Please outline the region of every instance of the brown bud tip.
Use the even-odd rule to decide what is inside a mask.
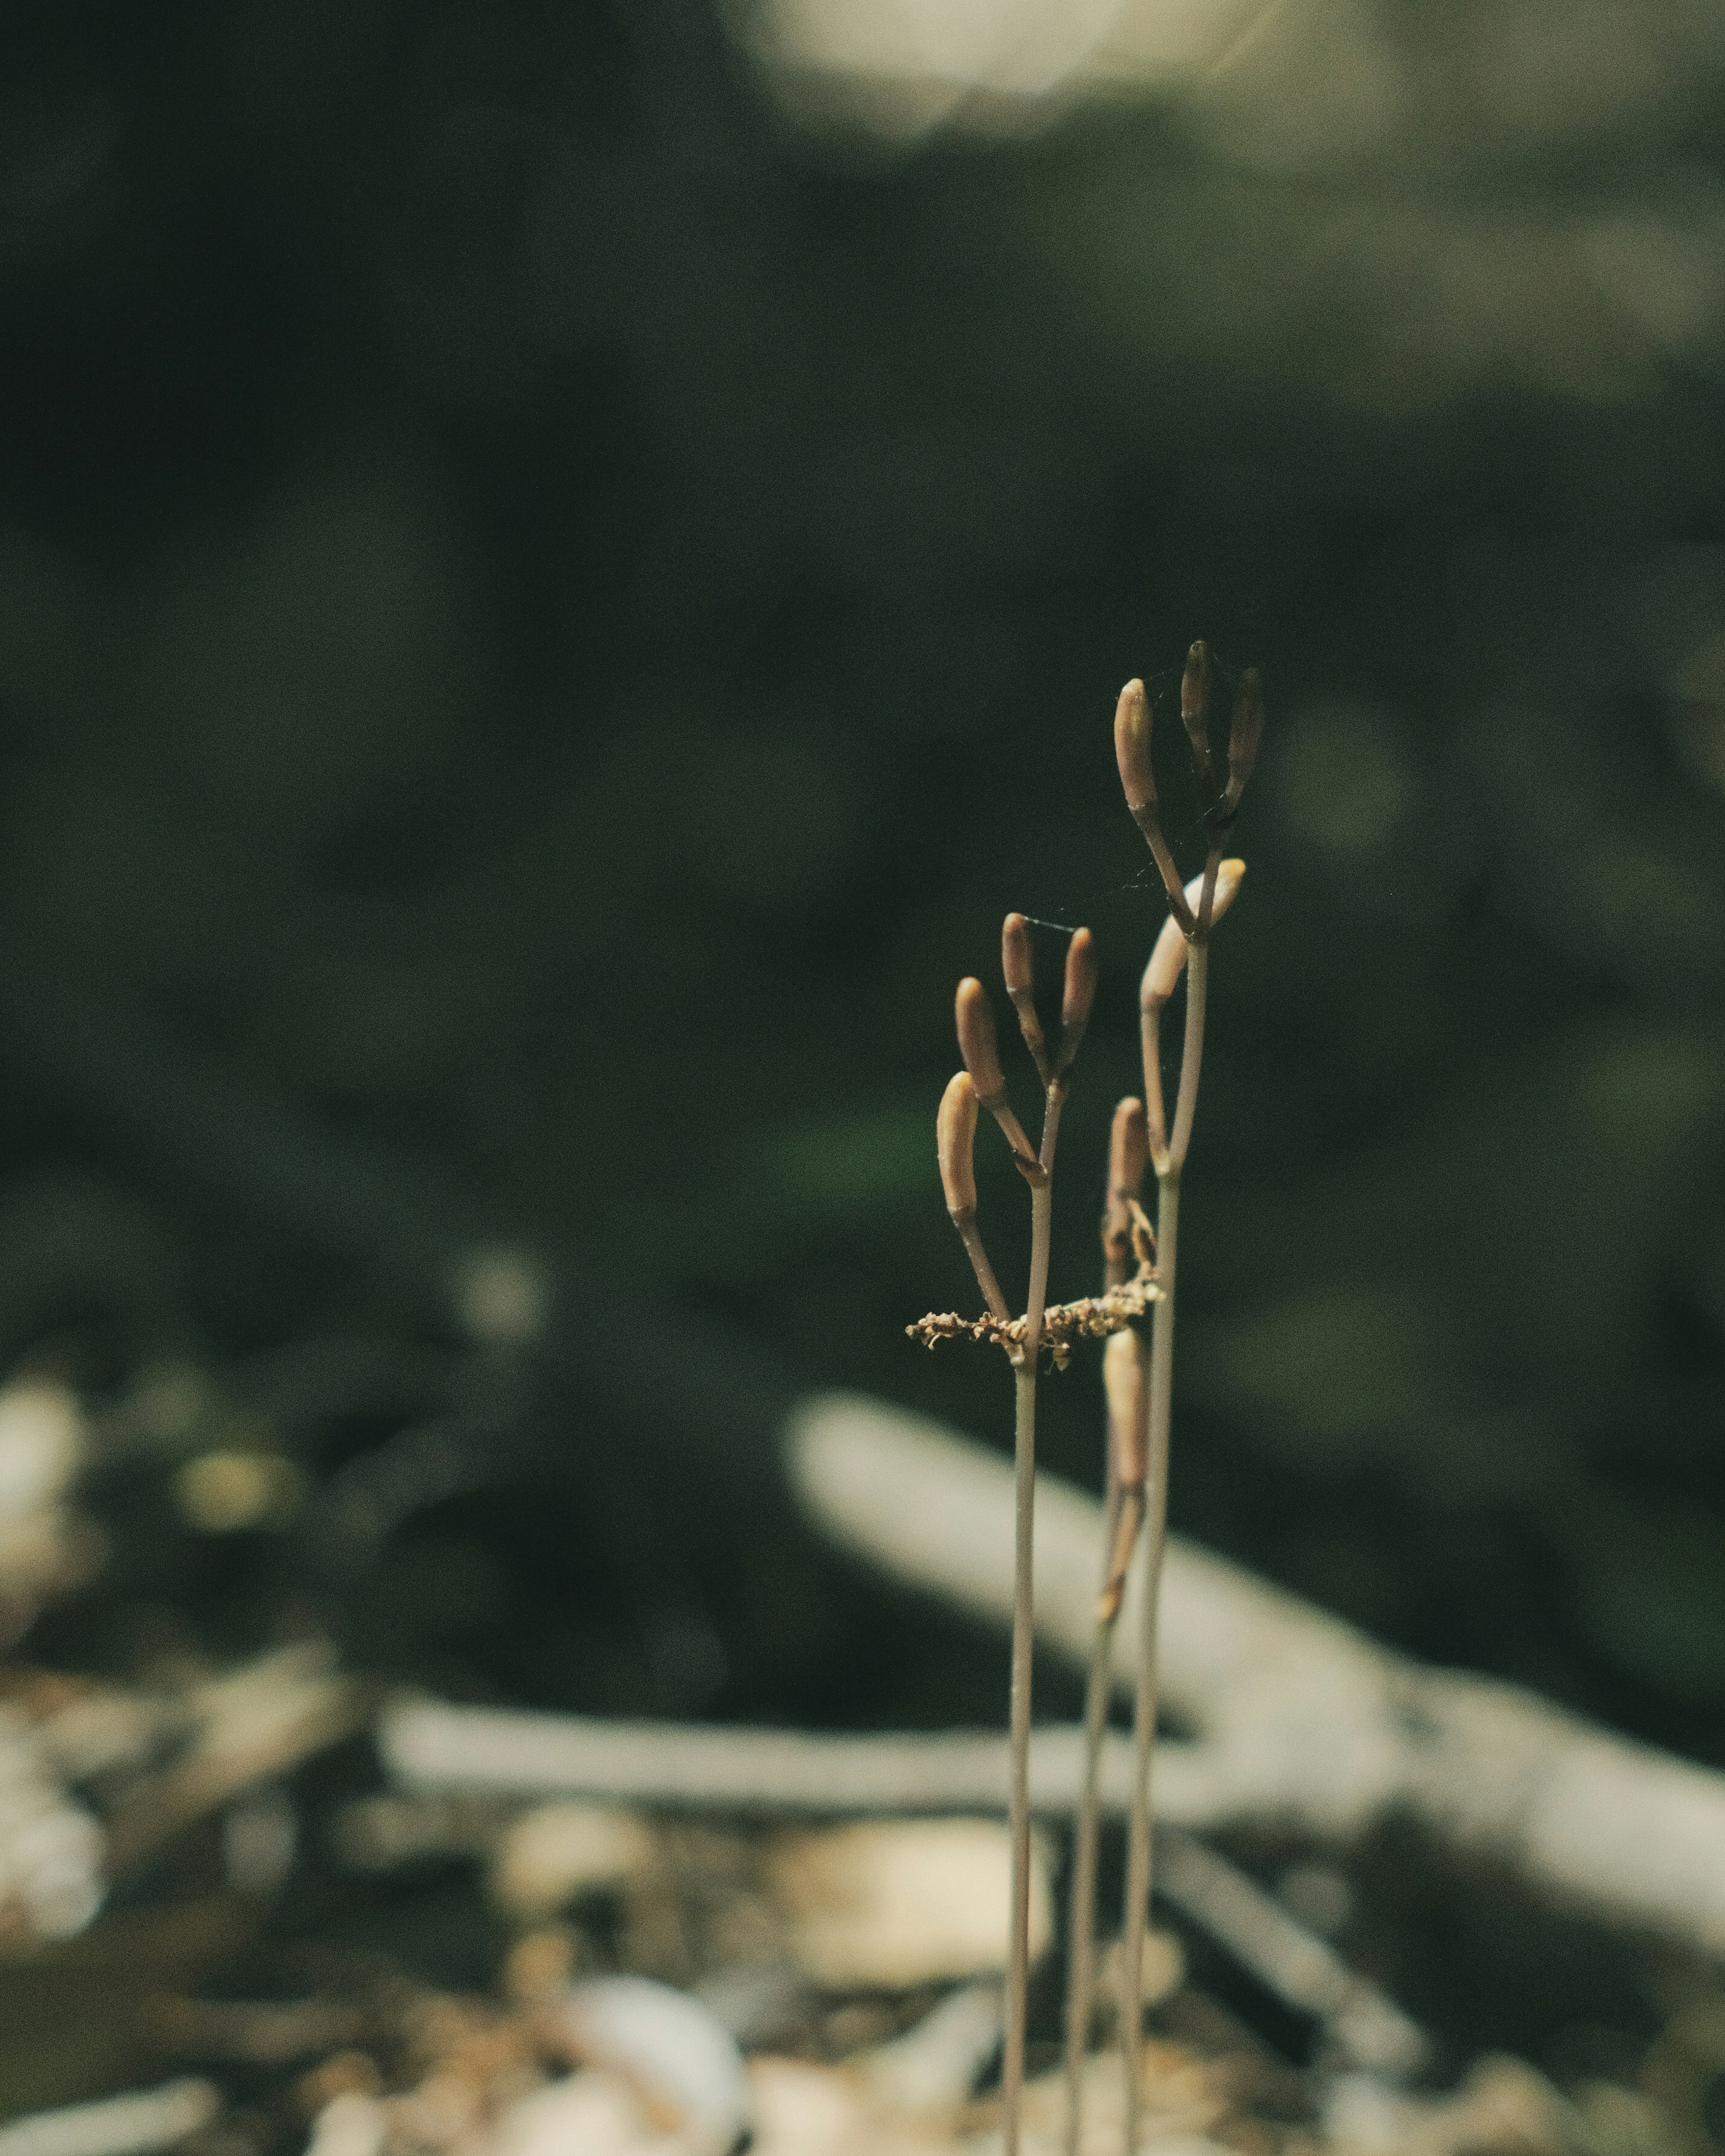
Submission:
[[[1201,724],[1207,715],[1212,675],[1212,665],[1208,644],[1199,639],[1190,644],[1181,684],[1181,712],[1183,722],[1189,727],[1195,722]]]
[[[1256,669],[1248,669],[1243,676],[1234,703],[1228,746],[1229,791],[1236,801],[1249,779],[1255,764],[1264,731],[1266,713],[1261,680]]]
[[[1144,806],[1154,808],[1157,799],[1151,754],[1153,724],[1151,710],[1142,680],[1135,678],[1124,685],[1117,701],[1114,726],[1117,764],[1127,806],[1135,812]]]
[[[1068,946],[1065,969],[1061,1017],[1061,1034],[1059,1067],[1062,1071],[1069,1068],[1076,1055],[1090,1018],[1098,984],[1099,964],[1093,933],[1086,927],[1076,930]]]
[[[1190,742],[1194,762],[1201,776],[1209,773],[1211,763],[1207,724],[1213,667],[1208,646],[1201,639],[1191,644],[1182,679],[1180,697],[1182,721]]]
[[[954,1075],[945,1091],[937,1115],[937,1153],[941,1178],[949,1213],[957,1219],[973,1215],[978,1203],[973,1168],[973,1150],[978,1111],[975,1089],[968,1070]]]
[[[1033,987],[1033,952],[1029,924],[1024,914],[1016,911],[1007,914],[1003,925],[1002,944],[1002,967],[1004,983],[1009,996],[1016,999],[1019,995],[1031,993]]]
[[[992,1010],[980,981],[971,976],[960,982],[956,998],[955,1014],[958,1045],[979,1101],[986,1106],[1004,1096],[1005,1088]]]
[[[1147,1123],[1143,1102],[1134,1096],[1126,1096],[1117,1106],[1111,1132],[1109,1175],[1109,1199],[1111,1206],[1118,1204],[1123,1211],[1126,1199],[1140,1190],[1147,1168],[1148,1157]]]
[[[1165,1004],[1172,995],[1187,958],[1187,940],[1172,914],[1164,922],[1141,983],[1141,1006],[1147,1009]],[[1211,921],[1213,927],[1233,902],[1246,869],[1243,860],[1231,858],[1219,863],[1213,902]],[[1195,912],[1201,901],[1203,877],[1192,878],[1184,889],[1189,906]]]

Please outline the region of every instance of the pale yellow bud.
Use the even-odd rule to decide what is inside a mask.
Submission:
[[[960,982],[955,1000],[955,1019],[958,1045],[978,1097],[984,1106],[1004,1098],[1005,1085],[992,1010],[981,982],[974,977],[968,977]]]
[[[937,1152],[941,1178],[949,1213],[957,1223],[973,1215],[978,1201],[973,1168],[973,1147],[979,1110],[975,1089],[968,1070],[955,1075],[945,1090],[937,1115]]]
[[[1141,1006],[1148,1009],[1165,1003],[1171,998],[1187,957],[1187,939],[1172,915],[1163,923],[1141,983]],[[1213,927],[1231,905],[1244,877],[1245,860],[1234,857],[1219,864],[1211,917]],[[1194,877],[1184,887],[1188,906],[1195,913],[1201,901],[1204,877]]]
[[[1157,798],[1151,753],[1153,726],[1151,709],[1142,680],[1135,678],[1123,686],[1117,701],[1114,725],[1117,764],[1127,805],[1136,816],[1141,808],[1154,808]]]

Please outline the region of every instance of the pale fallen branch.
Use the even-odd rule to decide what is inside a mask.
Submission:
[[[793,1731],[596,1719],[509,1710],[454,1707],[430,1699],[403,1697],[385,1707],[377,1726],[379,1756],[398,1789],[436,1797],[540,1799],[572,1796],[668,1810],[764,1816],[1005,1811],[1009,1788],[1009,1741],[1005,1736],[981,1731],[855,1736]],[[1031,1800],[1039,1815],[1069,1816],[1081,1784],[1082,1731],[1059,1727],[1036,1732],[1032,1743]],[[1129,1741],[1111,1737],[1104,1758],[1104,1804],[1122,1815],[1129,1804],[1132,1762]]]
[[[19,2118],[0,2128],[0,2156],[150,2156],[208,2125],[222,2109],[220,2096],[211,2082],[187,2077],[154,2088]]]
[[[1725,1953],[1725,1776],[1626,1740],[1507,1683],[1426,1668],[1384,1650],[1353,1628],[1176,1537],[1168,1548],[1160,1625],[1163,1697],[1195,1738],[1158,1751],[1156,1800],[1160,1820],[1190,1827],[1260,1826],[1344,1843],[1394,1814],[1413,1819],[1451,1851],[1503,1868],[1580,1914],[1649,1930],[1714,1953]],[[810,1514],[832,1538],[898,1580],[1002,1624],[1010,1616],[1013,1482],[1010,1464],[928,1422],[861,1396],[831,1394],[803,1402],[786,1430],[790,1476]],[[1039,1478],[1035,1582],[1037,1635],[1045,1647],[1082,1665],[1092,1639],[1101,1506],[1071,1486]],[[1123,1652],[1114,1669],[1118,1687],[1130,1681]],[[1117,1636],[1137,1637],[1130,1612]]]

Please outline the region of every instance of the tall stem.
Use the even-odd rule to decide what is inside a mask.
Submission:
[[[1010,1787],[1011,1900],[1003,2073],[1004,2156],[1018,2156],[1024,2072],[1028,1979],[1031,1849],[1029,1771],[1034,1622],[1033,1583],[1036,1380],[1051,1246],[1052,1204],[1051,1168],[1064,1091],[1058,1082],[1050,1087],[1040,1156],[1043,1179],[1031,1186],[1032,1241],[1024,1346],[1015,1368],[1015,1543],[1014,1614],[1010,1691]]]
[[[1148,1389],[1148,1444],[1141,1634],[1134,1717],[1135,1774],[1128,1840],[1121,2017],[1125,2097],[1123,2148],[1128,2156],[1137,2148],[1142,2102],[1141,2043],[1142,1958],[1152,1887],[1151,1786],[1157,1711],[1159,1591],[1165,1534],[1172,1413],[1172,1380],[1180,1183],[1192,1133],[1201,1066],[1207,995],[1209,944],[1205,937],[1192,942],[1188,953],[1186,1020],[1174,1122],[1165,1158],[1158,1162],[1158,1280],[1163,1293],[1153,1310]]]
[[[1137,2149],[1141,2098],[1140,2053],[1143,1953],[1150,1897],[1152,1848],[1151,1784],[1158,1700],[1158,1621],[1168,1477],[1174,1286],[1179,1181],[1172,1169],[1160,1178],[1158,1229],[1158,1276],[1163,1291],[1153,1311],[1148,1389],[1149,1419],[1145,1524],[1141,1568],[1141,1630],[1134,1709],[1134,1781],[1129,1825],[1119,2016],[1125,2084],[1125,2150]]]
[[[1066,2086],[1065,2146],[1069,2156],[1077,2156],[1082,2133],[1082,2077],[1093,2009],[1095,1907],[1099,1833],[1100,1762],[1109,1699],[1114,1620],[1097,1623],[1090,1657],[1086,1700],[1084,1780],[1076,1820],[1069,1920],[1068,1991],[1065,2066]],[[1104,1573],[1109,1569],[1117,1507],[1111,1507],[1104,1548]]]

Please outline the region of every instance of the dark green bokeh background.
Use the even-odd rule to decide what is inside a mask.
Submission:
[[[795,129],[747,55],[697,5],[246,5],[13,10],[0,50],[1,1331],[118,1394],[165,1360],[193,1363],[325,1486],[447,1405],[475,1449],[345,1573],[301,1531],[213,1543],[175,1521],[162,1460],[109,1462],[110,1573],[41,1626],[29,1651],[114,1667],[168,1610],[215,1650],[328,1621],[357,1659],[468,1692],[619,1709],[937,1721],[989,1711],[994,1650],[937,1660],[839,1569],[789,1558],[772,1507],[723,1506],[730,1433],[798,1383],[849,1383],[999,1432],[1004,1373],[904,1341],[906,1320],[968,1295],[932,1158],[957,976],[988,973],[1006,907],[1096,927],[1106,974],[1067,1131],[1055,1289],[1089,1287],[1108,1109],[1132,1081],[1135,978],[1160,913],[1113,777],[1108,719],[1128,673],[1165,692],[1191,635],[1266,673],[1272,730],[1239,833],[1252,874],[1221,939],[1185,1236],[1175,1522],[1414,1652],[1507,1674],[1695,1755],[1725,1760],[1725,336],[1711,297],[1712,76],[1545,139],[1255,166],[1171,99],[1087,107],[1017,138],[949,131],[905,148]],[[550,1350],[507,1366],[459,1348],[444,1291],[471,1232],[539,1252],[557,1293]],[[1048,1387],[1047,1457],[1094,1480],[1097,1384],[1086,1369]],[[1009,1276],[1022,1264],[1021,1194],[991,1156],[983,1214]],[[1189,854],[1194,807],[1166,737],[1170,824]],[[1638,264],[1689,306],[1632,305]],[[688,1341],[699,1317],[747,1376]]]

